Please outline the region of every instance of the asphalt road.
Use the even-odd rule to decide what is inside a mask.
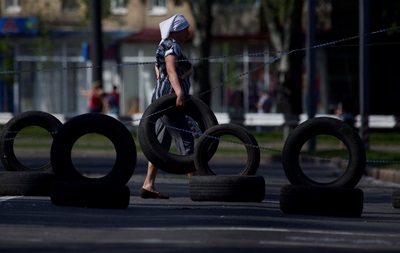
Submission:
[[[301,252],[400,252],[400,209],[392,208],[391,197],[393,190],[400,189],[400,185],[382,182],[364,176],[357,187],[364,191],[364,209],[361,217],[337,217],[285,214],[280,211],[279,202],[280,188],[288,182],[279,163],[264,158],[257,174],[264,176],[266,183],[265,199],[261,203],[233,202],[197,202],[190,200],[189,183],[186,175],[174,175],[160,172],[156,182],[158,190],[171,196],[168,200],[141,199],[138,195],[146,170],[146,160],[139,156],[134,174],[128,184],[131,194],[129,208],[120,210],[93,208],[84,208],[53,205],[49,197],[17,196],[0,196],[0,252],[212,252]],[[83,156],[75,159],[74,163],[79,171],[89,177],[97,177],[107,174],[112,166],[114,159],[106,156]],[[335,177],[338,169],[327,165],[310,166],[307,167],[318,177],[327,179]],[[212,166],[220,175],[235,171],[238,161],[232,156]],[[26,164],[33,166],[47,159],[36,155],[20,158]]]

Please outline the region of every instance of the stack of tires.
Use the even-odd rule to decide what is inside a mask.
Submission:
[[[265,196],[265,181],[262,176],[256,175],[260,162],[260,151],[258,143],[252,134],[244,127],[237,125],[228,123],[214,126],[205,131],[196,143],[195,150],[194,161],[198,175],[190,178],[190,198],[194,201],[215,201],[238,202],[260,202],[264,200]],[[244,166],[238,174],[234,175],[217,175],[211,168],[208,163],[212,157],[209,151],[210,148],[214,150],[223,136],[234,136],[242,143],[234,145],[244,145],[246,150],[247,160]]]
[[[130,191],[127,184],[133,174],[136,164],[137,158],[136,147],[131,134],[127,128],[119,121],[111,116],[95,113],[89,113],[74,117],[64,124],[55,137],[51,149],[51,162],[55,177],[50,193],[51,200],[54,205],[101,208],[124,209],[128,207],[130,198]],[[116,153],[116,159],[114,164],[109,173],[102,177],[96,178],[90,178],[83,175],[75,168],[71,158],[71,152],[76,141],[83,136],[92,133],[103,135],[113,143]]]
[[[355,188],[364,173],[366,161],[366,156],[364,146],[359,136],[352,127],[340,120],[328,117],[321,117],[308,120],[296,127],[287,138],[282,153],[282,162],[284,171],[291,185],[282,186],[280,196],[280,208],[283,213],[292,214],[300,214],[330,216],[339,216],[358,217],[362,215],[363,207],[363,192],[360,188]],[[330,182],[317,182],[306,175],[301,168],[299,158],[301,150],[305,143],[318,135],[328,135],[336,137],[343,142],[349,153],[349,163],[343,174],[338,178]]]
[[[162,97],[150,104],[143,114],[138,130],[139,143],[143,152],[147,159],[160,169],[168,173],[177,174],[184,174],[196,171],[197,174],[191,177],[189,181],[190,191],[190,198],[194,201],[218,201],[259,202],[263,200],[265,196],[265,181],[263,177],[255,175],[259,166],[260,158],[260,153],[257,142],[253,136],[243,127],[232,124],[223,124],[219,125],[214,113],[201,99],[192,96],[188,96],[184,109],[177,109],[175,106],[176,100],[176,94],[170,94]],[[159,142],[155,133],[155,122],[160,118],[165,115],[177,113],[177,110],[181,110],[188,118],[192,119],[193,135],[196,139],[194,153],[190,155],[178,155],[164,149]],[[218,139],[223,135],[231,135],[236,137],[246,145],[248,160],[245,167],[238,175],[216,175],[208,165],[208,161],[213,157],[218,147]]]
[[[13,196],[23,195],[28,196],[50,196],[54,205],[121,209],[129,207],[130,191],[127,185],[135,169],[137,156],[135,143],[129,130],[118,120],[108,115],[93,113],[84,114],[75,117],[63,124],[51,114],[39,111],[28,111],[15,116],[3,128],[0,137],[0,159],[6,171],[0,172],[0,195]],[[95,133],[105,136],[113,143],[117,155],[114,165],[108,174],[99,178],[89,178],[81,174],[74,166],[71,155],[73,147],[77,140],[83,136],[90,133]],[[31,126],[41,127],[50,133],[53,138],[48,163],[38,168],[30,168],[22,164],[17,158],[14,152],[14,141],[17,135],[21,130]]]
[[[62,127],[62,123],[52,115],[41,111],[28,111],[17,115],[7,122],[1,132],[0,137],[0,159],[5,169],[5,171],[0,172],[0,195],[7,196],[16,196],[20,195],[29,196],[49,196],[50,190],[54,179],[54,175],[50,161],[41,166],[34,168],[27,167],[19,161],[14,151],[14,141],[18,134],[25,128],[35,126],[42,128],[48,132],[54,138],[56,134]]]

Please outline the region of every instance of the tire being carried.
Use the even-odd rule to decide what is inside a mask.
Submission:
[[[17,115],[7,122],[1,132],[0,139],[0,159],[4,167],[8,171],[47,171],[52,171],[52,167],[50,161],[46,164],[37,168],[31,168],[24,165],[18,160],[15,154],[14,149],[14,140],[18,133],[23,129],[27,127],[36,126],[40,127],[44,129],[51,134],[52,137],[54,138],[56,134],[61,128],[63,124],[55,117],[51,114],[45,112],[39,111],[28,111]]]
[[[334,118],[326,117],[318,117],[306,121],[295,128],[288,137],[283,148],[282,155],[282,163],[284,171],[291,184],[297,185],[320,186],[353,188],[357,185],[363,175],[365,170],[366,158],[365,148],[361,139],[355,130],[343,121]],[[342,175],[333,181],[321,183],[313,180],[306,175],[301,168],[299,160],[300,152],[306,142],[317,135],[331,135],[341,140],[349,152],[349,162],[347,167]]]
[[[144,112],[138,128],[138,138],[142,151],[148,160],[158,168],[168,173],[177,174],[184,174],[195,171],[194,158],[194,154],[188,155],[178,155],[170,152],[164,148],[162,146],[158,140],[155,129],[156,124],[155,124],[158,119],[167,114],[182,113],[191,118],[196,122],[201,131],[204,132],[209,128],[218,124],[217,118],[213,112],[203,101],[198,98],[188,95],[185,102],[185,107],[181,109],[176,108],[176,94],[170,94],[162,97],[150,104]],[[214,154],[212,150],[210,154]]]
[[[209,175],[217,175],[210,167],[208,163],[210,157],[209,148],[218,142],[220,137],[226,135],[233,136],[237,138],[242,142],[246,149],[247,155],[247,162],[242,170],[237,174],[242,176],[245,175],[255,175],[258,169],[260,162],[260,150],[257,142],[253,135],[245,128],[241,126],[233,124],[221,124],[212,127],[205,131],[204,135],[199,138],[196,143],[195,148],[194,162],[195,162],[196,169],[200,174]]]

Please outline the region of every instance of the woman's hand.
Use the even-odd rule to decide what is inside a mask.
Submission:
[[[176,102],[176,106],[177,108],[181,108],[185,106],[185,98],[184,94],[180,95],[177,94]]]

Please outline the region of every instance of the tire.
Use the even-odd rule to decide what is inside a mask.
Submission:
[[[0,195],[5,196],[49,196],[51,187],[54,180],[54,175],[52,172],[18,171],[4,171],[0,173]]]
[[[114,184],[125,185],[129,180],[133,174],[136,165],[137,155],[135,143],[129,130],[118,120],[108,115],[96,113],[88,113],[77,116],[66,122],[55,137],[51,149],[51,155],[50,157],[56,180],[65,181],[88,182],[111,185]],[[99,178],[88,178],[84,176],[76,170],[73,164],[71,156],[72,150],[75,143],[80,137],[91,133],[96,133],[104,136],[110,140],[113,144],[116,152],[116,158],[114,166],[107,175]]]
[[[130,189],[125,185],[116,185],[98,184],[77,182],[55,181],[51,188],[50,195],[51,201],[54,205],[61,206],[68,206],[81,207],[96,208],[119,209],[125,209],[129,206],[130,196]]]
[[[319,187],[299,185],[286,185],[281,188],[280,199],[280,210],[286,214],[300,214],[311,215],[328,216],[351,217],[359,217],[362,215],[363,207],[363,190],[356,188],[332,187]]]
[[[38,168],[31,168],[27,167],[21,163],[17,158],[14,152],[14,140],[18,133],[23,129],[27,127],[33,126],[37,126],[42,128],[49,132],[53,138],[62,126],[63,125],[57,118],[50,114],[45,112],[37,111],[29,111],[22,113],[15,116],[10,120],[6,124],[2,130],[0,137],[0,158],[5,170],[10,171],[28,171],[32,170],[39,171],[45,171],[49,172],[52,171],[52,167],[50,161],[46,164]]]
[[[196,141],[195,150],[194,161],[196,169],[200,174],[207,175],[217,175],[210,167],[208,163],[210,159],[210,155],[209,151],[210,145],[213,145],[215,143],[216,139],[209,137],[216,137],[218,140],[221,136],[228,135],[233,136],[239,139],[245,146],[247,153],[247,162],[245,166],[242,171],[237,174],[241,176],[248,175],[255,175],[259,167],[260,161],[260,151],[259,146],[256,140],[252,134],[245,128],[241,126],[233,124],[222,124],[211,127]]]
[[[322,186],[337,187],[342,187],[353,188],[358,184],[365,171],[366,157],[365,149],[362,141],[356,131],[347,124],[340,120],[328,117],[318,117],[306,121],[295,128],[288,137],[283,148],[282,155],[282,163],[284,171],[290,183],[296,185]],[[299,157],[301,149],[306,142],[313,137],[324,134],[334,136],[343,142],[349,152],[349,163],[343,174],[338,178],[330,182],[323,183],[314,181],[305,175],[302,170],[299,163]]]
[[[209,128],[218,124],[217,118],[211,109],[197,97],[187,96],[184,109],[178,109],[175,107],[176,99],[176,94],[169,94],[158,99],[149,105],[145,111],[139,124],[138,131],[138,138],[142,151],[148,160],[158,168],[168,173],[177,174],[184,174],[195,171],[194,158],[194,154],[186,155],[178,155],[170,152],[162,147],[156,136],[155,129],[155,122],[161,117],[166,114],[177,112],[177,110],[183,110],[184,114],[192,118],[196,122],[203,133]],[[215,153],[216,148],[215,146],[214,151],[210,150],[211,155]]]
[[[196,201],[211,201],[234,202],[260,202],[264,200],[265,196],[265,181],[264,177],[255,175],[245,176],[229,175],[223,176],[215,175],[217,176],[210,175],[208,176],[192,176],[189,182],[190,196],[191,200]]]
[[[392,194],[392,207],[395,208],[400,208],[400,190],[395,190]]]

